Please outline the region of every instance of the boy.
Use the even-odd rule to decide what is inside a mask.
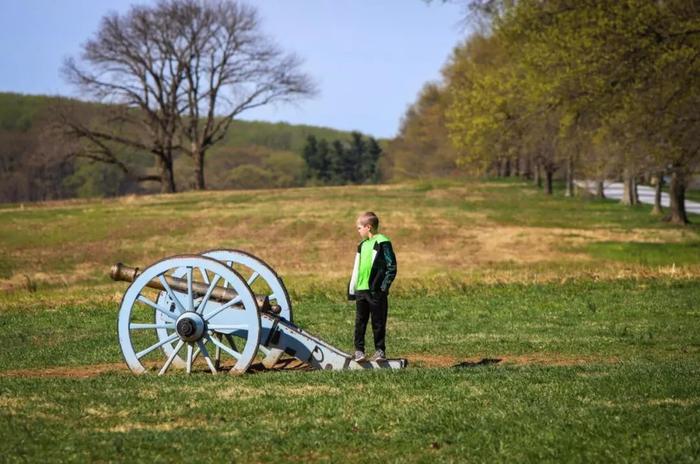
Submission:
[[[356,301],[356,315],[354,335],[355,354],[354,361],[362,362],[367,360],[365,353],[365,334],[368,321],[371,314],[374,342],[376,351],[369,361],[381,361],[386,359],[385,337],[388,306],[388,292],[397,272],[397,264],[390,240],[385,236],[378,233],[379,225],[379,220],[374,212],[365,212],[358,217],[356,226],[362,240],[358,246],[351,278],[349,285],[348,298]]]

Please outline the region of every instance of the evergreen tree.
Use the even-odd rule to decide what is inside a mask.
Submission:
[[[329,183],[332,177],[330,162],[330,149],[328,143],[326,139],[321,139],[318,143],[319,176],[319,179],[325,183]]]
[[[363,180],[366,182],[376,183],[379,179],[378,161],[382,153],[382,150],[377,141],[373,137],[369,137],[367,143],[367,148],[365,154],[365,158],[362,164],[363,168],[363,174],[362,172]]]
[[[347,178],[345,175],[347,152],[344,145],[340,140],[337,139],[332,142],[330,151],[329,152],[329,179],[332,184],[343,184],[347,183]]]
[[[361,133],[354,130],[351,134],[351,140],[349,149],[346,154],[344,165],[344,175],[348,182],[354,183],[363,182],[367,179],[363,178],[364,171],[363,164],[365,160],[365,154],[367,147]]]
[[[303,157],[307,165],[307,178],[319,178],[321,171],[321,165],[319,157],[318,142],[314,135],[309,135],[306,140],[306,144],[303,150]]]

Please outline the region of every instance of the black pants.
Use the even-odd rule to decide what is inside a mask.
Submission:
[[[372,327],[375,349],[385,351],[385,340],[388,306],[388,302],[387,293],[380,292],[376,293],[371,293],[368,291],[357,291],[356,298],[356,314],[354,338],[355,349],[359,351],[365,351],[365,335],[367,324],[371,314]]]

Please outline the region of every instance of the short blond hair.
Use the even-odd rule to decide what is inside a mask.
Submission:
[[[358,217],[358,221],[362,226],[370,225],[372,232],[376,232],[379,227],[379,219],[377,215],[373,212],[364,212]]]

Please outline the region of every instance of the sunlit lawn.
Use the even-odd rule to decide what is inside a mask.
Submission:
[[[323,188],[252,192],[215,192],[5,208],[0,213],[0,278],[5,291],[0,294],[0,328],[5,337],[0,362],[0,462],[166,461],[325,462],[494,462],[696,462],[700,457],[700,257],[697,225],[678,229],[651,217],[647,207],[627,209],[615,203],[543,196],[525,183],[456,181],[384,186]],[[408,358],[410,368],[395,372],[265,372],[233,377],[203,373],[133,376],[123,365],[116,334],[116,312],[126,284],[108,281],[108,266],[119,260],[142,265],[165,256],[217,247],[239,247],[262,256],[280,272],[291,291],[297,324],[344,350],[351,350],[354,307],[343,299],[356,241],[352,219],[363,209],[377,210],[398,250],[399,274],[389,315],[389,355]]]

